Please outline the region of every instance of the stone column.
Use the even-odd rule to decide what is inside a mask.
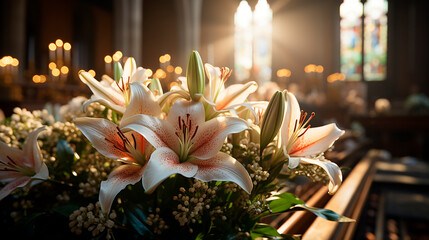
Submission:
[[[118,50],[122,51],[123,55],[129,57],[134,57],[138,65],[142,65],[142,47],[143,19],[143,0],[114,0],[114,45],[115,51]]]
[[[179,39],[179,55],[178,57],[180,66],[186,67],[189,55],[192,50],[200,50],[200,36],[202,4],[203,0],[175,0],[177,13],[177,19]]]

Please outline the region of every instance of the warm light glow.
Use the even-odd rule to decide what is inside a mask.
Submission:
[[[87,72],[93,77],[97,76],[96,75],[96,72],[93,70],[91,69]]]
[[[170,66],[167,66],[166,70],[168,71],[166,72],[172,73],[174,71],[174,67],[172,65],[168,65]]]
[[[315,72],[316,70],[316,65],[312,64],[308,64],[310,65],[305,66],[304,70],[306,73]]]
[[[106,55],[104,59],[105,63],[111,63],[112,61],[112,57],[110,55]]]
[[[120,60],[123,56],[122,52],[120,51],[118,51],[114,53],[112,57],[115,62],[116,60],[116,62]]]
[[[366,15],[371,17],[373,19],[379,19],[382,15],[387,13],[388,9],[388,4],[387,0],[368,0],[365,4],[364,10]]]
[[[48,47],[50,51],[55,51],[57,47],[54,43],[50,43]]]
[[[159,59],[160,64],[161,63],[165,63],[166,61],[165,56],[160,56]]]
[[[318,65],[317,67],[316,65],[315,71],[319,73],[321,73],[325,70],[324,69],[322,65]]]
[[[15,67],[16,67],[20,64],[19,63],[18,59],[14,58],[13,57],[11,65]]]
[[[3,62],[5,65],[9,65],[12,64],[13,58],[10,56],[6,56],[2,58]]]
[[[56,68],[56,66],[57,68],[56,63],[52,62],[50,62],[48,66],[50,70],[52,70]]]
[[[284,69],[279,69],[277,72],[277,77],[290,77],[291,75],[291,71],[287,69],[282,68]]]
[[[5,67],[6,65],[3,60],[4,59],[0,60],[0,67]]]
[[[52,69],[52,74],[54,77],[58,77],[60,74],[60,70],[56,68],[54,69]]]
[[[346,78],[345,74],[339,73],[334,73],[330,75],[327,78],[327,82],[331,83],[337,81],[344,81]]]
[[[32,81],[35,83],[40,83],[41,81],[39,80],[41,80],[39,75],[35,75],[32,77]]]
[[[148,78],[152,76],[153,73],[151,69],[146,69],[145,72],[145,74]]]
[[[39,76],[40,78],[40,83],[45,83],[47,79],[45,75],[41,75]]]
[[[175,73],[179,75],[183,72],[182,68],[179,66],[178,65],[175,69]]]
[[[62,47],[63,45],[63,41],[61,39],[57,39],[55,42],[56,46],[58,47]]]
[[[69,68],[66,66],[62,66],[61,69],[61,73],[64,74],[68,74],[69,72]]]
[[[170,61],[171,60],[171,56],[169,54],[165,54],[164,57],[166,62]]]
[[[64,50],[69,51],[71,50],[71,44],[67,42],[65,43],[64,44]]]
[[[161,69],[157,69],[154,75],[155,78],[164,78],[166,77],[166,73],[165,71]]]

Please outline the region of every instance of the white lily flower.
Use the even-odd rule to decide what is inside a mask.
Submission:
[[[213,106],[213,110],[217,112],[234,109],[239,106],[243,106],[245,101],[249,95],[257,90],[257,83],[253,81],[243,84],[234,84],[226,88],[225,88],[224,84],[231,74],[232,71],[228,68],[224,68],[214,67],[209,64],[205,64],[206,73],[209,79],[209,83],[205,95],[205,97],[209,104]]]
[[[147,76],[144,73],[144,69],[140,67],[137,69],[135,59],[130,56],[126,62],[124,68],[123,74],[120,80],[117,82],[105,75],[103,77],[101,82],[97,81],[92,75],[85,71],[81,70],[79,73],[79,78],[90,88],[94,95],[83,105],[84,110],[91,102],[98,102],[103,105],[119,113],[123,114],[126,108],[130,102],[131,96],[129,84],[135,82],[139,82],[143,83],[147,80]]]
[[[48,179],[49,175],[48,169],[46,165],[43,161],[41,152],[37,142],[37,138],[40,133],[46,129],[46,127],[41,127],[30,133],[23,146],[23,150],[18,149],[11,147],[0,141],[0,182],[7,184],[0,190],[0,201],[17,188],[27,186],[27,185],[32,186],[40,182],[40,180],[44,180]]]
[[[284,152],[289,161],[288,167],[292,169],[297,167],[300,162],[308,164],[315,164],[323,168],[328,173],[330,180],[329,189],[329,193],[333,194],[338,188],[342,180],[342,174],[337,164],[328,161],[317,160],[311,157],[321,154],[328,150],[333,144],[345,131],[339,129],[334,123],[318,127],[310,128],[309,122],[314,115],[314,113],[306,120],[307,114],[301,111],[297,100],[293,94],[288,91],[284,121],[281,130],[281,138]]]
[[[75,119],[74,123],[89,140],[98,151],[106,157],[120,161],[124,164],[114,169],[109,175],[107,180],[101,182],[99,201],[103,210],[109,213],[113,201],[118,193],[122,190],[129,184],[135,184],[141,179],[148,160],[153,148],[140,134],[132,131],[124,133],[117,125],[108,120],[100,118],[91,118],[85,117]],[[150,90],[142,84],[133,82],[130,86],[131,90],[131,99],[122,119],[125,119],[136,114],[145,114],[160,117],[161,110]]]
[[[229,155],[219,151],[227,135],[248,129],[248,125],[244,120],[233,117],[217,117],[206,122],[204,107],[201,102],[195,102],[179,100],[173,104],[166,121],[158,118],[141,114],[133,116],[122,121],[121,124],[124,130],[133,130],[143,135],[156,149],[151,156],[143,176],[143,185],[147,192],[151,192],[163,181],[170,176],[176,174],[180,174],[186,177],[192,177],[204,181],[231,181],[236,183],[249,193],[251,192],[253,186],[250,176],[244,167],[235,159]]]

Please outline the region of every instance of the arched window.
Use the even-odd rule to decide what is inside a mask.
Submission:
[[[341,49],[341,72],[346,75],[346,80],[356,81],[363,80],[369,81],[380,80],[384,80],[386,76],[387,34],[387,0],[368,0],[364,5],[358,0],[344,0],[340,7],[340,12],[341,20],[340,24],[341,28]],[[364,29],[362,32],[362,25]]]
[[[240,2],[240,3],[235,14],[235,69],[235,76],[238,82],[252,79],[262,83],[270,81],[272,72],[271,66],[272,52],[272,12],[266,0],[259,0],[253,12],[247,2],[244,0]]]

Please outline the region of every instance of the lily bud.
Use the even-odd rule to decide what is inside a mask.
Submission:
[[[114,80],[118,83],[121,78],[123,74],[123,70],[121,64],[118,62],[114,62]]]
[[[204,67],[200,56],[198,52],[193,50],[189,58],[186,75],[187,77],[187,83],[189,91],[191,97],[194,101],[198,101],[200,97],[195,94],[199,94],[203,95],[204,94],[205,82],[205,78]]]
[[[150,83],[149,88],[151,91],[155,96],[159,96],[163,95],[162,85],[161,84],[159,80],[160,79],[154,78],[152,78]]]
[[[282,124],[284,116],[285,108],[285,93],[277,91],[272,97],[267,107],[262,119],[261,126],[260,145],[261,149],[261,153],[265,148],[274,138],[277,134]]]

